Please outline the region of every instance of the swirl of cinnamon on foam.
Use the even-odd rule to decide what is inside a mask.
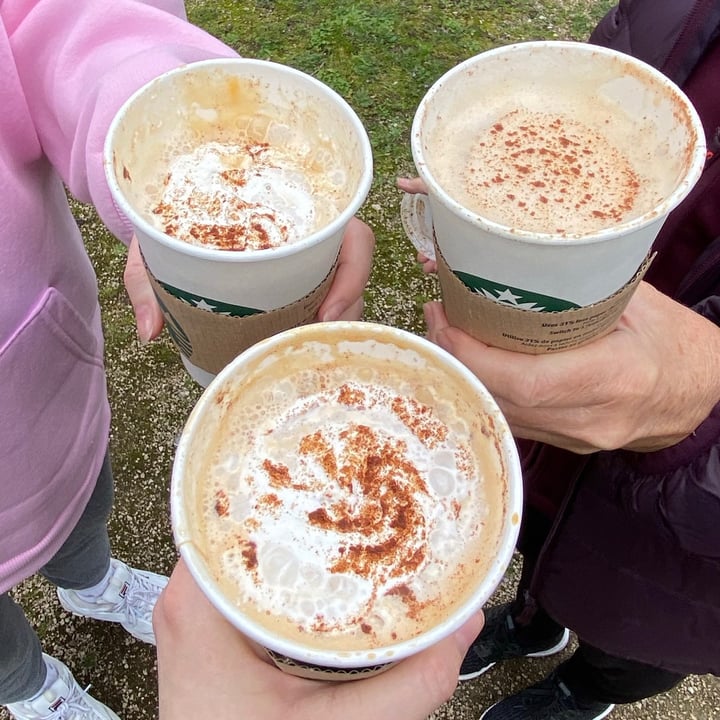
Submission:
[[[302,633],[344,634],[354,627],[367,636],[394,638],[399,626],[398,605],[402,607],[402,623],[423,622],[431,608],[440,607],[439,595],[447,578],[464,572],[466,538],[477,534],[484,517],[484,492],[476,458],[434,408],[410,394],[375,383],[348,381],[331,388],[317,386],[313,392],[292,398],[277,388],[279,406],[265,409],[272,422],[261,423],[225,456],[219,456],[212,466],[214,494],[208,498],[209,538],[219,552],[221,573],[235,588],[239,602],[256,607],[258,612],[285,617]]]

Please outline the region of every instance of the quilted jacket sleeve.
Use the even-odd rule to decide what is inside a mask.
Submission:
[[[687,1],[629,0],[622,0],[609,11],[599,23],[589,38],[590,42],[630,54],[657,68],[662,68],[672,47],[671,36],[676,32],[676,28],[683,25],[685,16],[691,3]],[[635,20],[642,17],[641,23]]]

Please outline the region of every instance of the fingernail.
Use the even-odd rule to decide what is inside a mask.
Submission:
[[[452,353],[452,344],[451,339],[448,335],[446,326],[442,326],[438,323],[440,307],[440,304],[436,302],[428,302],[423,307],[423,311],[428,332],[428,336],[435,344]]]
[[[149,312],[145,308],[141,307],[136,310],[136,321],[138,336],[141,346],[149,343],[152,338],[152,334],[153,330],[152,325],[152,320]]]
[[[443,328],[436,331],[435,334],[435,343],[452,354],[453,352],[453,344],[451,339],[448,333],[447,328]]]
[[[339,318],[344,310],[341,306],[336,304],[331,306],[322,313],[319,317],[322,322],[333,321]]]
[[[436,317],[435,308],[436,306],[434,302],[428,302],[423,305],[423,312],[424,318],[429,332],[434,329],[436,322]]]

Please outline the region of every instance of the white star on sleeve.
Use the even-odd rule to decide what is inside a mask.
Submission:
[[[519,304],[516,301],[521,299],[521,295],[516,295],[508,289],[498,293],[497,297],[497,301],[509,304],[515,305]]]

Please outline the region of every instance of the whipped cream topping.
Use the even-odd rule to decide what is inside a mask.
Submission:
[[[170,164],[159,201],[151,209],[151,221],[168,235],[192,244],[237,251],[266,249],[285,245],[301,239],[323,226],[337,211],[332,202],[318,193],[307,174],[303,173],[297,160],[290,153],[268,143],[249,141],[241,145],[209,142],[176,157]]]

